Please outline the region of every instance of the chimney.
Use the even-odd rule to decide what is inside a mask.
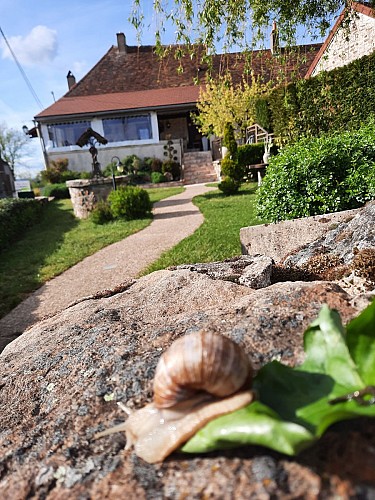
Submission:
[[[76,83],[76,80],[74,76],[70,70],[67,75],[67,79],[69,91]]]
[[[272,55],[277,55],[279,52],[279,36],[276,21],[273,21],[271,34],[270,37],[270,48]]]
[[[119,53],[124,54],[126,54],[127,50],[126,45],[126,39],[124,33],[117,33],[117,41],[118,49]]]

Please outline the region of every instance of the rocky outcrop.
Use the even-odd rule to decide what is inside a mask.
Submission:
[[[203,328],[211,329],[231,338],[245,349],[256,369],[275,358],[291,366],[303,362],[303,332],[325,303],[339,311],[345,323],[366,306],[374,295],[372,290],[354,296],[335,282],[315,279],[302,266],[284,267],[263,256],[243,256],[220,263],[194,264],[157,272],[79,301],[52,317],[39,322],[6,347],[0,357],[0,447],[0,498],[12,500],[31,498],[39,499],[168,498],[172,499],[215,498],[371,498],[375,493],[375,419],[365,419],[341,423],[331,428],[315,446],[293,459],[260,447],[247,447],[199,456],[173,454],[163,464],[149,465],[125,448],[126,440],[123,432],[93,441],[94,433],[123,421],[124,415],[115,403],[120,402],[136,409],[152,399],[152,380],[159,356],[176,338]],[[337,235],[336,244],[346,239]],[[301,281],[304,274],[313,281]],[[356,239],[356,248],[365,250]],[[259,288],[260,276],[265,288]]]

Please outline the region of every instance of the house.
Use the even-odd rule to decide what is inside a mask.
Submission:
[[[180,163],[184,165],[184,182],[200,182],[217,179],[212,166],[212,155],[209,141],[201,136],[190,115],[195,111],[200,90],[206,80],[209,68],[198,55],[192,58],[188,54],[178,59],[175,54],[181,50],[181,46],[172,46],[166,58],[160,59],[152,46],[133,47],[126,44],[125,34],[117,33],[117,45],[111,47],[98,63],[78,83],[70,71],[67,76],[69,90],[63,97],[35,117],[48,161],[63,157],[69,159],[69,168],[76,171],[91,171],[91,159],[86,147],[82,148],[76,145],[77,139],[90,127],[109,142],[98,147],[98,160],[104,168],[114,156],[122,158],[133,153],[140,157],[154,157],[164,159],[165,145],[172,140]],[[260,50],[252,52],[250,62],[245,54],[235,53],[214,56],[212,62],[212,75],[219,75],[229,68],[234,82],[241,82],[246,64],[250,65],[254,76],[262,76],[264,80],[275,79],[280,72],[283,58],[279,57],[270,50]],[[321,45],[314,44],[300,47],[288,56],[287,72],[292,73],[297,68],[299,75],[303,77]],[[194,166],[201,173],[197,176],[193,172]],[[207,177],[201,176],[205,170]]]
[[[9,164],[0,157],[0,198],[13,197],[14,192],[15,192],[13,172],[9,166]]]
[[[375,9],[371,7],[368,2],[353,2],[349,12],[345,8],[338,18],[327,38],[321,47],[307,72],[306,77],[314,76],[323,71],[329,71],[335,68],[346,65],[353,61],[371,53],[375,51]],[[350,20],[349,24],[345,21]]]

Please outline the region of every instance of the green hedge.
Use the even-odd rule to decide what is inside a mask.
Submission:
[[[335,131],[354,130],[366,121],[368,117],[375,114],[375,53],[358,59],[347,65],[328,72],[321,72],[317,76],[281,87],[275,88],[270,94],[268,100],[271,117],[271,128],[277,137],[284,143],[292,142],[298,140],[301,136],[314,137],[333,130]]]
[[[57,199],[68,199],[70,198],[69,189],[66,185],[66,183],[58,183],[56,184],[50,184],[46,185],[43,189],[43,195],[47,197],[53,197]]]
[[[35,200],[31,199],[16,199],[9,198],[0,200],[0,250],[1,250],[7,247],[14,241],[28,228],[39,221],[42,213],[42,204]]]
[[[136,186],[121,186],[115,191],[113,191],[109,194],[108,199],[110,206],[111,213],[114,218],[124,218],[125,220],[129,220],[146,217],[152,211],[152,204],[150,200],[148,192],[145,190]]]
[[[344,132],[318,138],[304,139],[293,145],[285,148],[276,156],[271,158],[265,177],[259,191],[257,204],[258,214],[262,218],[274,221],[284,220],[351,209],[361,206],[368,200],[375,198],[375,120],[371,119],[365,126],[354,132]]]
[[[254,165],[259,164],[263,162],[263,155],[265,150],[264,147],[264,143],[255,143],[253,144],[247,144],[238,146],[237,153],[237,161],[241,167],[245,167],[249,165]]]

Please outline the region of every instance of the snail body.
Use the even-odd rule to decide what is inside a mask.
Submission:
[[[219,416],[232,412],[249,404],[253,399],[253,394],[250,388],[253,371],[247,356],[240,347],[231,340],[221,335],[205,331],[200,331],[177,339],[161,357],[157,366],[154,381],[154,401],[131,414],[125,423],[96,435],[98,437],[122,430],[126,432],[127,448],[134,446],[136,454],[148,462],[152,463],[160,461],[185,442],[209,421]]]

